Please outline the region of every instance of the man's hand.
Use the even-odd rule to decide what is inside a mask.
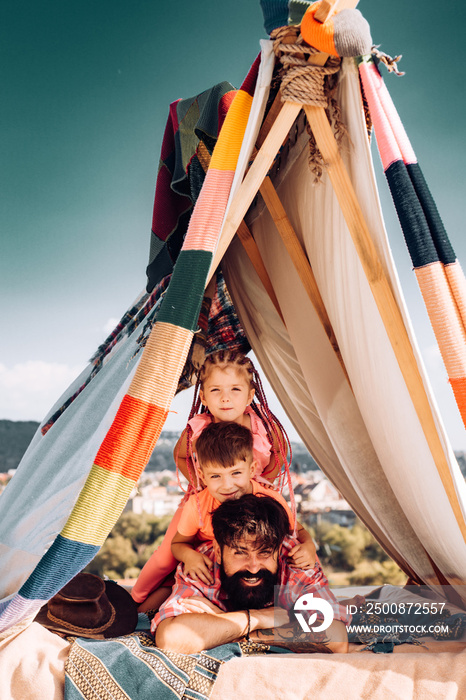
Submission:
[[[191,550],[185,554],[183,558],[184,568],[184,573],[194,579],[208,585],[214,584],[213,577],[211,572],[213,567],[213,563],[209,557],[201,553],[194,550]]]
[[[184,598],[179,601],[188,612],[193,613],[205,613],[209,614],[218,615],[223,614],[224,611],[206,598],[201,596],[192,596],[194,597]]]
[[[307,569],[314,568],[316,561],[316,551],[312,540],[310,540],[298,544],[291,549],[288,556],[292,559],[294,566],[295,566],[301,569]]]
[[[251,631],[276,628],[284,626],[289,624],[289,617],[288,613],[285,609],[275,606],[262,609],[250,609],[251,627]]]

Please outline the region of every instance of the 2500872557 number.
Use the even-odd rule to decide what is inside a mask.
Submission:
[[[366,614],[385,615],[401,615],[405,614],[428,615],[441,615],[446,602],[438,602],[426,603],[416,602],[408,603],[402,602],[396,603],[367,601],[366,606]]]

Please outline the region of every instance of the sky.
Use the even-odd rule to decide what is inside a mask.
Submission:
[[[145,269],[148,259],[152,208],[161,142],[171,101],[192,96],[225,79],[238,88],[259,50],[259,40],[265,36],[259,0],[235,0],[234,4],[211,0],[164,2],[157,0],[84,0],[66,3],[55,0],[4,0],[0,12],[0,65],[2,96],[0,103],[0,299],[0,419],[40,421],[81,369],[145,284]],[[374,43],[389,55],[403,54],[400,66],[406,76],[383,75],[411,140],[460,262],[466,263],[464,168],[465,147],[464,120],[466,98],[460,53],[466,25],[466,7],[457,3],[446,12],[437,1],[393,0],[389,3],[361,0],[358,7],[369,22]],[[454,449],[466,451],[466,434],[453,398],[384,181],[377,152],[373,156],[389,238],[420,347],[440,410]],[[185,425],[190,398],[176,399],[165,428],[179,430]],[[280,412],[278,401],[271,401],[275,411]]]

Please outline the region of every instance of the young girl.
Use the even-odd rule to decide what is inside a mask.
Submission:
[[[269,409],[263,390],[261,381],[250,359],[244,355],[236,352],[220,351],[208,356],[199,373],[188,425],[175,446],[174,455],[177,467],[189,481],[188,495],[205,488],[196,462],[195,449],[196,440],[205,427],[212,422],[235,422],[249,429],[253,436],[253,453],[257,466],[254,478],[272,488],[272,483],[278,475],[278,489],[282,490],[286,480],[289,487],[293,513],[294,502],[289,473],[288,450],[291,458],[291,446],[282,425]],[[162,543],[144,566],[131,593],[134,600],[141,604],[138,610],[143,611],[157,608],[168,594],[169,589],[160,586],[166,577],[172,573],[178,563],[171,553],[171,542],[177,532],[185,498],[175,513]],[[315,550],[307,533],[302,529],[298,532],[305,538],[311,551],[312,567],[315,560]]]

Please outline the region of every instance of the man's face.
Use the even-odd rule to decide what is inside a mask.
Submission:
[[[260,609],[274,603],[274,587],[278,579],[278,551],[259,545],[254,537],[246,535],[233,547],[224,545],[222,552],[219,546],[214,540],[214,549],[220,569],[222,588],[228,595],[233,610],[245,608]]]

